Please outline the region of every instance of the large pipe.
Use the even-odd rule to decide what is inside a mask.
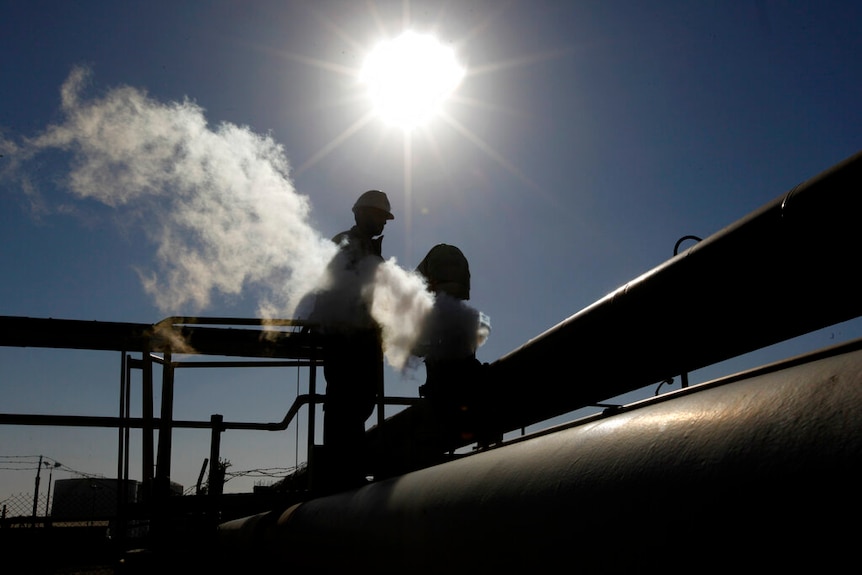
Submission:
[[[629,406],[613,414],[601,414],[506,445],[341,494],[311,500],[283,509],[223,523],[218,530],[219,565],[226,568],[287,570],[305,573],[507,573],[555,570],[595,572],[723,570],[837,569],[856,562],[856,529],[851,526],[861,508],[858,465],[862,453],[862,340],[720,381],[698,385]]]
[[[862,245],[862,151],[804,183],[627,284],[489,365],[489,399],[499,416],[498,426],[507,431],[542,421],[606,399],[862,315],[858,266]]]
[[[49,348],[154,352],[166,352],[244,357],[308,359],[313,356],[320,356],[321,337],[311,332],[298,330],[304,323],[298,320],[271,320],[240,318],[167,318],[155,324],[92,321],[12,316],[0,316],[0,346],[36,347]],[[259,329],[227,327],[200,327],[201,324],[232,326],[255,326]],[[298,328],[294,331],[278,331],[272,327],[291,327]]]

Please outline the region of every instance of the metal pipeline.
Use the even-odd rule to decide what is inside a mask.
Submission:
[[[490,364],[488,377],[500,428],[508,431],[542,421],[606,399],[862,315],[858,269],[862,240],[859,223],[862,212],[862,151],[804,183],[627,284]],[[524,392],[540,384],[541,393]]]
[[[218,551],[226,570],[295,568],[298,572],[456,573],[533,571],[560,567],[605,572],[708,569],[836,569],[855,560],[855,531],[844,526],[861,511],[858,464],[862,451],[862,339],[840,347],[670,393],[450,461],[341,493],[221,524],[217,531]],[[501,428],[514,429],[689,371],[862,315],[856,271],[862,240],[857,223],[862,203],[862,154],[857,154],[629,283],[488,366]],[[524,395],[523,390],[541,381],[542,393]]]
[[[611,415],[601,414],[496,448],[361,488],[222,524],[218,531],[219,565],[316,573],[423,573],[534,572],[538,569],[586,569],[609,572],[728,568],[751,570],[814,567],[826,571],[856,559],[855,529],[844,527],[860,511],[858,464],[862,451],[862,340],[856,343],[712,383],[697,385],[625,407]]]

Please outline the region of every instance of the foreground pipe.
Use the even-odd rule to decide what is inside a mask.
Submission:
[[[598,415],[537,436],[348,492],[221,524],[218,531],[219,565],[227,570],[260,568],[303,573],[513,573],[552,569],[610,572],[661,570],[777,570],[816,567],[822,573],[856,560],[856,529],[851,526],[861,508],[858,465],[862,451],[862,340],[818,354],[722,381],[694,386],[625,408],[613,415]]]
[[[606,399],[862,315],[858,266],[862,245],[862,151],[785,194],[622,287],[489,365],[489,402],[499,417],[498,428],[508,431],[539,422]]]

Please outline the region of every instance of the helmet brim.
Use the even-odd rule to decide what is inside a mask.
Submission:
[[[353,206],[353,212],[355,213],[360,209],[364,210],[368,210],[381,213],[385,215],[386,220],[393,220],[395,219],[394,215],[390,212],[381,208],[373,206]]]

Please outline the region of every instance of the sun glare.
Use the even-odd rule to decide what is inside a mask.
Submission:
[[[409,31],[394,39],[381,43],[368,55],[360,75],[360,80],[366,84],[376,113],[387,122],[407,130],[421,125],[436,114],[447,97],[457,88],[464,76],[465,70],[457,61],[453,50],[444,46],[434,37]]]
[[[346,75],[357,82],[348,99],[352,106],[354,97],[370,99],[371,109],[362,111],[356,119],[345,127],[295,169],[296,176],[303,173],[378,119],[394,127],[403,135],[405,196],[411,196],[413,161],[413,136],[430,120],[436,117],[449,128],[471,143],[531,188],[537,189],[536,184],[531,181],[491,145],[458,120],[458,115],[444,109],[444,104],[459,87],[466,75],[466,67],[460,63],[454,49],[444,45],[432,34],[421,34],[409,29],[399,36],[381,42],[368,52],[359,69],[345,67],[339,62],[331,62],[288,52],[286,56],[322,70]],[[519,57],[509,61],[485,64],[481,69],[471,69],[470,75],[485,74],[510,67],[525,65],[557,55],[553,53]],[[361,43],[339,28],[333,21],[330,26],[359,51],[363,49]],[[440,149],[435,137],[436,130],[422,130],[427,142],[440,157]],[[483,106],[483,102],[465,98],[461,101],[466,105]],[[465,38],[455,41],[460,46],[468,46]]]

